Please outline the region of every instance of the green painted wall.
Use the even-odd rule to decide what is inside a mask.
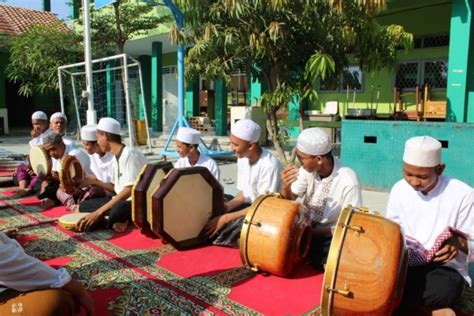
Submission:
[[[449,33],[450,26],[451,4],[444,1],[423,1],[417,1],[415,6],[405,1],[397,1],[389,3],[389,10],[393,10],[377,18],[381,24],[399,24],[404,26],[407,31],[411,32],[415,35],[430,35],[443,33],[445,34]],[[376,107],[376,89],[380,84],[380,97],[376,113],[383,114],[393,113],[393,89],[395,76],[394,72],[385,69],[381,71],[370,73],[363,73],[363,80],[364,86],[362,92],[357,92],[353,104],[353,94],[352,90],[347,96],[347,91],[333,92],[324,92],[318,91],[319,99],[308,107],[313,110],[324,110],[324,106],[327,101],[339,101],[339,113],[346,114],[346,108],[366,108],[371,106]],[[398,59],[401,61],[409,61],[426,60],[442,58],[447,58],[448,54],[448,47],[442,47],[413,49],[407,52],[401,49],[398,53]],[[404,97],[404,108],[410,110],[414,109],[414,103],[415,97],[413,95]],[[434,90],[431,95],[433,100],[444,100],[446,97],[446,90]],[[356,65],[358,63],[352,59]]]
[[[171,52],[173,53],[167,53],[162,55],[163,65],[163,67],[172,66],[177,66],[177,53],[175,52]]]
[[[453,123],[443,122],[439,123],[425,122],[391,121],[349,120],[342,120],[342,135],[341,162],[355,171],[363,187],[367,189],[388,190],[402,177],[402,160],[404,145],[407,139],[414,136],[429,135],[441,141],[446,141],[447,147],[442,149],[442,161],[447,165],[444,174],[461,180],[472,186],[474,185],[474,172],[472,172],[472,158],[474,154],[474,146],[471,145],[474,138],[474,124],[468,123]]]

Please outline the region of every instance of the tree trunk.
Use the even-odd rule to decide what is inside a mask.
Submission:
[[[268,110],[268,115],[266,123],[267,125],[267,129],[269,132],[276,150],[279,159],[285,166],[287,163],[287,158],[280,140],[278,136],[278,126],[276,114],[276,109],[277,111],[278,107],[273,107],[269,109]]]
[[[300,134],[304,129],[304,117],[303,100],[305,99],[301,98],[300,97],[299,104],[299,122]]]

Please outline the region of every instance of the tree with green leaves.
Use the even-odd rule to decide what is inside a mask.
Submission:
[[[378,24],[374,16],[384,8],[384,1],[380,0],[235,0],[175,0],[185,14],[186,32],[175,29],[171,33],[175,40],[181,41],[190,47],[186,59],[186,74],[189,79],[201,76],[208,80],[223,78],[228,82],[234,70],[243,69],[264,84],[267,88],[260,101],[267,113],[267,128],[281,160],[287,162],[279,137],[276,113],[281,107],[286,107],[295,95],[300,97],[301,103],[306,99],[312,100],[316,97],[315,85],[318,80],[336,80],[348,64],[351,55],[365,72],[395,66],[397,49],[410,47],[413,40],[411,35],[398,25],[383,26]]]
[[[165,23],[173,21],[168,10],[157,8],[151,4],[135,0],[119,0],[110,6],[97,10],[91,7],[90,12],[90,22],[91,36],[95,55],[103,56],[115,54],[118,50],[120,54],[124,53],[125,44],[128,40],[145,35],[150,31]],[[82,13],[78,20],[78,24],[82,25]]]
[[[57,75],[58,67],[73,62],[82,50],[81,39],[74,33],[67,30],[60,21],[55,24],[43,25],[34,25],[26,32],[19,36],[10,38],[9,46],[10,54],[9,62],[6,69],[7,78],[16,83],[20,83],[19,94],[26,96],[32,96],[34,92],[45,93],[56,91],[58,90],[58,77]]]

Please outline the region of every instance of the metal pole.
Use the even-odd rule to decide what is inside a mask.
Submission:
[[[144,90],[142,78],[142,73],[141,66],[138,62],[139,78],[141,94],[141,98],[143,107],[145,124],[146,125],[147,141],[150,153],[151,151],[152,153],[151,142],[151,137],[149,131],[149,124],[147,115],[147,111],[145,101]]]
[[[128,72],[127,57],[126,55],[123,55],[124,75],[125,78],[123,78],[125,94],[125,98],[127,114],[128,128],[130,143],[130,147],[133,148],[134,146],[134,141],[133,126],[131,110],[130,102],[130,98],[128,86],[129,76]]]
[[[90,13],[89,0],[82,0],[83,8],[83,16],[84,38],[84,54],[86,74],[86,84],[88,104],[87,117],[87,124],[97,124],[97,115],[94,106],[93,82],[92,71],[92,59],[91,46],[90,23]]]
[[[58,68],[58,74],[59,86],[60,98],[61,112],[64,113],[65,113],[64,100],[63,90],[62,83],[62,79],[61,68]]]
[[[82,127],[80,120],[79,108],[77,103],[78,101],[76,90],[75,83],[74,75],[71,75],[71,82],[73,93],[73,94],[75,105],[77,120],[78,127],[79,131],[79,135]],[[80,103],[80,100],[79,101]]]

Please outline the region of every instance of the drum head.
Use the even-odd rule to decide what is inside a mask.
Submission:
[[[147,214],[151,212],[151,199],[153,194],[160,185],[161,181],[173,167],[172,163],[168,162],[161,162],[156,164],[148,164],[143,167],[132,189],[132,220],[137,227],[141,229],[143,234],[150,230],[150,226],[147,219],[148,218]]]
[[[76,183],[83,179],[84,174],[82,166],[80,162],[76,157],[72,156],[64,156],[61,160],[61,168],[59,174],[60,181],[66,193],[70,193],[74,192]]]
[[[29,165],[33,171],[36,175],[41,177],[45,176],[50,175],[51,171],[52,163],[51,159],[46,151],[40,146],[35,146],[30,149],[29,156],[28,161],[29,159]]]
[[[152,216],[151,221],[152,230],[167,240],[179,250],[186,249],[201,245],[207,243],[208,239],[202,231],[207,222],[212,218],[223,213],[223,189],[219,182],[215,179],[207,168],[203,167],[191,167],[193,168],[174,169],[169,173],[153,196],[152,203]]]
[[[72,214],[68,214],[61,217],[60,217],[58,221],[61,226],[67,229],[71,230],[75,229],[77,223],[83,218],[90,214],[91,213],[74,213]]]

